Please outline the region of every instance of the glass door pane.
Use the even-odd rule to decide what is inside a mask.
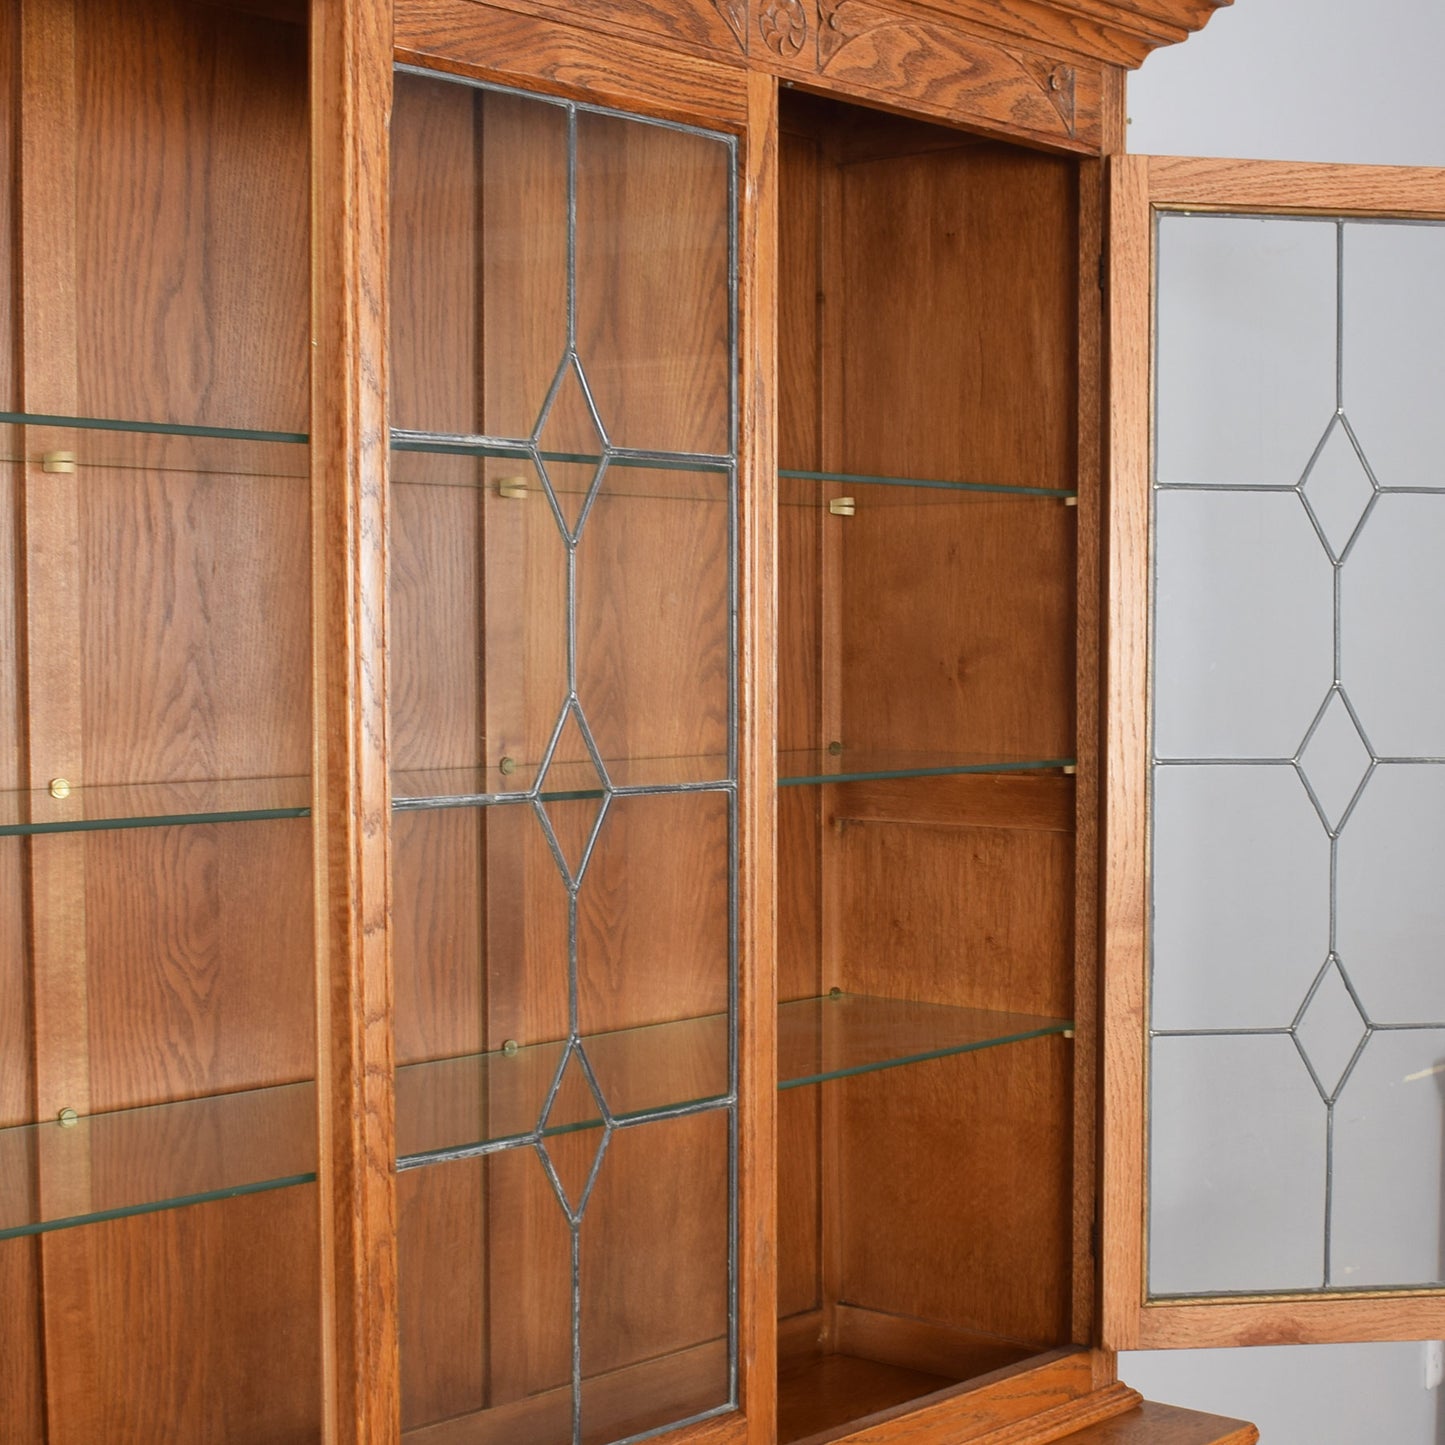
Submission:
[[[1155,427],[1152,478],[1151,944],[1149,1010],[1148,1294],[1150,1298],[1420,1288],[1445,1283],[1440,1179],[1445,1157],[1445,995],[1439,965],[1445,930],[1445,688],[1441,682],[1445,476],[1438,397],[1445,382],[1444,224],[1332,216],[1162,213],[1156,219]]]
[[[403,1428],[466,1416],[470,1439],[601,1445],[725,1410],[734,1404],[736,754],[735,681],[735,142],[729,137],[403,68],[396,77],[392,170],[392,692]]]

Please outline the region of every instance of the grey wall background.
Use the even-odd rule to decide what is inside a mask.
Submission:
[[[1237,0],[1187,43],[1154,54],[1131,80],[1129,90],[1129,147],[1133,152],[1445,167],[1445,86],[1440,77],[1440,57],[1445,54],[1445,0]],[[1265,1445],[1445,1445],[1445,1391],[1423,1389],[1423,1347],[1416,1343],[1126,1353],[1120,1359],[1120,1375],[1151,1398],[1255,1420]]]

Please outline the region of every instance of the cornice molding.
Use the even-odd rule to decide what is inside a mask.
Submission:
[[[1155,48],[1180,42],[1203,27],[1214,13],[1233,0],[914,0],[907,8],[964,22],[973,27],[984,27],[1002,37],[1013,38],[1128,68],[1136,68]]]

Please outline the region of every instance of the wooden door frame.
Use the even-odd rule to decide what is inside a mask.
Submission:
[[[1105,832],[1101,1244],[1102,1343],[1110,1350],[1435,1338],[1445,1300],[1440,1290],[1277,1295],[1151,1302],[1147,1291],[1147,1087],[1149,832],[1148,790],[1153,298],[1153,217],[1158,209],[1445,219],[1445,170],[1122,156],[1111,161],[1108,323],[1108,379],[1110,399],[1104,825]]]

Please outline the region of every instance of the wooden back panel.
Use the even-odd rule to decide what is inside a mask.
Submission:
[[[32,409],[146,421],[305,431],[310,331],[305,24],[179,1],[138,7],[102,0],[94,5],[26,4],[19,18],[29,51],[17,70],[7,18],[3,73],[24,76],[23,119],[20,184],[25,209],[14,220],[27,245],[20,298],[5,316],[25,318],[24,372],[10,369],[14,336],[4,342],[6,389]],[[75,443],[81,469],[69,496],[35,465],[26,469],[26,539],[8,532],[16,497],[6,476],[0,734],[25,731],[75,783],[298,777],[310,772],[310,578],[305,448],[270,466],[176,438],[129,438],[81,431]],[[310,823],[298,821],[148,828],[4,842],[5,863],[29,861],[31,998],[35,1098],[99,1111],[315,1076]],[[320,1420],[318,1208],[314,1189],[303,1188],[97,1225],[4,1246],[6,1276],[39,1305],[15,1360],[44,1344],[47,1440],[235,1439],[256,1428],[279,1439],[314,1439]],[[96,1181],[150,1177],[169,1144],[157,1138],[156,1157],[92,1158]],[[11,607],[18,575],[26,578],[29,673],[16,680]],[[50,262],[39,254],[47,230],[57,238]],[[27,952],[6,942],[7,970]],[[7,991],[0,1024],[13,1040]]]
[[[798,97],[784,130],[780,343],[782,467],[1064,489],[1075,475],[1077,200],[1071,164],[945,131]],[[926,1337],[941,1361],[954,1330],[1045,1346],[1067,1337],[1070,1279],[1071,1047],[1053,1040],[792,1093],[780,1111],[781,1313],[822,1307],[826,1339],[835,1303],[840,1341],[896,1337],[894,1364]],[[1074,514],[1056,501],[854,486],[856,516],[829,518],[817,483],[785,481],[780,521],[780,716],[787,746],[1066,757],[1073,751]],[[842,990],[1066,1017],[1072,1007],[1073,785],[1062,779],[979,777],[783,790],[779,800],[781,996]],[[888,1317],[928,1321],[934,1333],[909,1336]]]
[[[173,3],[137,7],[122,0],[86,0],[76,32],[77,128],[77,307],[80,317],[77,400],[81,414],[299,432],[306,430],[309,316],[309,276],[305,43],[299,27],[210,6]]]

